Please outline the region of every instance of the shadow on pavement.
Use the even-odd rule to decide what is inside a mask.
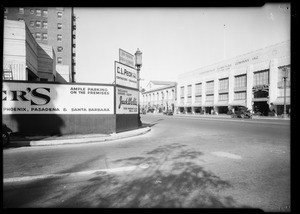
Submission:
[[[238,206],[232,196],[221,194],[220,191],[232,188],[230,182],[223,180],[213,173],[204,169],[201,165],[201,157],[204,153],[191,149],[185,149],[186,145],[181,145],[177,143],[173,143],[165,146],[161,146],[153,150],[146,152],[144,156],[140,156],[117,160],[113,162],[124,166],[144,164],[150,166],[146,169],[138,169],[130,173],[114,174],[107,174],[103,176],[96,176],[88,181],[88,184],[83,185],[77,189],[78,193],[64,201],[60,206],[63,207],[87,207],[124,208],[234,208]]]

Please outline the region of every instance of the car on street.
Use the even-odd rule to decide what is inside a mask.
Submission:
[[[3,147],[7,146],[9,144],[10,140],[10,134],[12,131],[5,125],[7,124],[2,123],[2,137]]]
[[[234,118],[247,118],[251,119],[252,118],[252,114],[250,110],[246,107],[238,107],[238,110],[231,114],[231,117]]]
[[[173,115],[173,111],[171,110],[167,110],[163,112],[163,115]]]

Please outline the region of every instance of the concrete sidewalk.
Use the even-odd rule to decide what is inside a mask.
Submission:
[[[16,147],[37,146],[47,146],[56,145],[71,144],[88,143],[99,142],[110,141],[127,138],[137,136],[148,132],[152,129],[149,127],[142,127],[137,129],[118,133],[108,134],[81,134],[73,135],[51,136],[43,136],[25,137],[11,136],[10,142],[8,146],[6,147]]]

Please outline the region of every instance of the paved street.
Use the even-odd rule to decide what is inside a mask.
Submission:
[[[170,207],[227,208],[259,208],[265,211],[290,211],[290,120],[281,120],[206,118],[168,116],[147,114],[142,116],[142,122],[151,126],[151,131],[143,135],[117,141],[84,144],[53,146],[9,148],[3,150],[4,194],[4,207]]]

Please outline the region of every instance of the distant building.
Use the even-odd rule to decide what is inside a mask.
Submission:
[[[47,45],[43,44],[38,44],[30,32],[24,21],[18,21],[4,20],[4,37],[3,44],[4,42],[3,55],[3,71],[4,79],[14,80],[35,81],[61,81],[60,75],[56,73],[56,56],[52,46]],[[5,75],[8,75],[8,78],[5,78]]]
[[[170,110],[174,111],[175,109],[176,98],[177,84],[176,82],[162,81],[150,81],[147,85],[145,89],[141,92],[142,96],[141,97],[141,109],[146,109],[146,111],[150,109],[153,109],[155,113],[156,112],[161,112],[165,110]]]
[[[257,113],[259,112],[263,115],[268,115],[270,111],[274,111],[279,115],[283,114],[284,96],[283,79],[284,69],[288,70],[286,97],[287,110],[291,109],[290,108],[290,41],[280,43],[230,59],[192,71],[184,73],[178,76],[178,97],[177,110],[181,113],[192,113],[190,114],[201,113],[210,114],[213,112],[226,114],[229,109],[235,109],[239,106],[245,106]]]
[[[56,70],[59,73],[63,72],[63,75],[67,83],[68,82],[75,82],[75,48],[76,46],[75,41],[76,37],[75,33],[76,29],[75,17],[73,12],[73,8],[57,7],[6,7],[4,13],[4,19],[10,20],[23,21],[25,22],[33,37],[40,44],[52,46],[55,54],[55,60],[57,65]],[[65,76],[66,67],[68,70],[69,76]],[[59,70],[62,68],[64,70]]]

